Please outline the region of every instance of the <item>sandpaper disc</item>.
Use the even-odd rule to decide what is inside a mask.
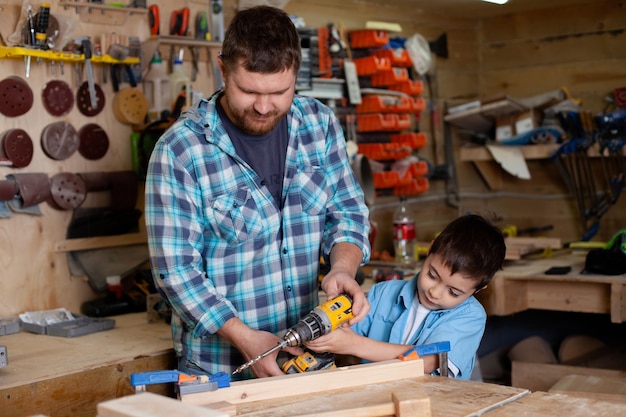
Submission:
[[[77,91],[76,102],[78,108],[81,113],[86,116],[91,117],[95,116],[100,113],[103,109],[105,105],[105,96],[101,88],[98,84],[94,84],[96,96],[96,106],[92,108],[89,90],[89,86],[87,81],[84,81]]]
[[[115,94],[113,104],[114,114],[120,123],[131,124],[139,124],[143,122],[148,112],[148,103],[146,98],[142,91],[134,87],[124,88]]]
[[[80,175],[68,173],[60,173],[53,176],[50,180],[50,192],[51,198],[49,202],[52,207],[64,210],[70,210],[79,207],[84,201],[86,197],[86,189],[85,184]]]
[[[63,121],[49,123],[43,130],[41,136],[41,145],[46,155],[52,159],[59,160],[63,160],[68,158],[79,148],[79,138],[78,133],[70,123]]]
[[[26,81],[17,76],[9,76],[0,82],[0,112],[6,116],[11,117],[16,117],[24,114],[29,111],[33,104],[33,93]]]
[[[30,137],[23,129],[10,129],[4,133],[0,139],[0,156],[4,156],[12,162],[13,167],[21,168],[29,165],[33,157],[34,147]]]
[[[109,140],[107,135],[103,128],[96,124],[92,123],[84,126],[78,132],[80,142],[78,151],[81,155],[87,159],[92,160],[96,160],[102,158],[108,150],[109,144]]]
[[[69,113],[74,104],[74,100],[73,91],[67,83],[61,80],[52,80],[47,82],[42,93],[42,99],[44,107],[52,116],[60,117]]]

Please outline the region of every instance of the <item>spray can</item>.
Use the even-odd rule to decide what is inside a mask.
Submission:
[[[163,116],[168,116],[172,101],[170,82],[165,65],[157,50],[150,64],[150,68],[143,80],[143,84],[144,94],[150,106],[147,117],[148,123],[163,119]]]

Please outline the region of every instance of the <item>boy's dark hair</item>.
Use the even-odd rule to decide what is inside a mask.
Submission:
[[[483,217],[475,214],[469,214],[458,218],[449,223],[441,233],[436,237],[429,250],[429,254],[436,254],[440,255],[444,264],[451,269],[452,274],[459,272],[468,278],[477,280],[476,291],[484,288],[491,280],[497,271],[501,269],[505,257],[506,247],[501,230]]]
[[[262,73],[277,73],[292,68],[297,74],[301,61],[301,48],[299,35],[292,21],[287,13],[280,9],[268,6],[256,6],[239,11],[232,20],[226,32],[222,47],[221,58],[228,70],[234,70],[241,62],[246,71]]]

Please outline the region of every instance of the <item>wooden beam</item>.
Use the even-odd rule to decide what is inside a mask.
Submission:
[[[169,417],[174,416],[197,417],[229,417],[229,414],[224,413],[191,404],[182,404],[178,400],[161,395],[146,392],[135,395],[131,395],[100,403],[97,407],[98,417]]]
[[[83,238],[71,239],[57,242],[55,245],[55,252],[64,252],[81,250],[96,249],[124,246],[139,244],[146,244],[147,238],[145,233],[131,233],[133,234],[128,234],[112,236],[107,236],[88,238]]]
[[[424,375],[423,359],[409,361],[394,360],[329,369],[310,373],[296,374],[236,382],[232,383],[231,387],[219,389],[215,391],[183,395],[181,401],[206,406],[216,402],[225,401],[235,404],[319,392],[379,383]]]

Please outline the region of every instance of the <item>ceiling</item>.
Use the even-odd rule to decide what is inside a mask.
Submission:
[[[527,11],[552,8],[569,6],[586,3],[592,3],[594,0],[509,0],[505,5],[500,5],[489,3],[479,0],[386,0],[387,3],[404,7],[416,8],[429,15],[438,15],[443,17],[479,19]],[[373,0],[351,0],[356,3],[363,2],[370,2]]]

